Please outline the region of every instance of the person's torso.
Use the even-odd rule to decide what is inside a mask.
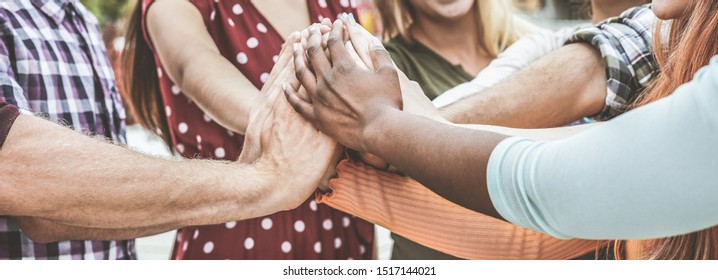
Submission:
[[[125,113],[116,86],[113,72],[107,57],[96,19],[77,0],[14,0],[0,2],[2,45],[0,49],[0,85],[1,89],[0,100],[16,105],[26,112],[43,116],[89,135],[100,135],[116,143],[125,143],[124,126]],[[14,219],[0,216],[0,259],[135,259],[134,240],[112,241],[66,241],[44,244],[33,243],[22,233]]]
[[[178,231],[172,258],[177,259],[371,259],[373,243],[373,225],[322,204],[318,205],[310,198],[297,209],[274,214],[269,216],[224,224],[182,228]],[[223,57],[233,64],[258,90],[267,80],[285,40],[249,0],[191,0],[202,16],[206,27]],[[170,113],[167,117],[176,151],[185,157],[215,159],[236,159],[241,152],[243,136],[231,131],[214,122],[195,104],[190,101],[165,73],[164,68],[158,67],[158,74],[164,104]],[[335,19],[337,14],[355,12],[355,1],[344,0],[306,1],[311,21],[318,22],[324,18]],[[153,0],[144,0],[145,10]],[[157,66],[162,64],[156,58]]]
[[[384,45],[391,55],[398,68],[406,74],[408,78],[418,83],[422,88],[427,96],[432,100],[440,95],[444,92],[458,85],[472,80],[474,76],[466,72],[461,65],[454,65],[435,52],[418,42],[408,42],[400,37],[395,37]]]

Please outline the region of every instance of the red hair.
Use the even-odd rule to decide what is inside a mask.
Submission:
[[[643,106],[670,95],[681,85],[691,81],[698,70],[709,63],[711,58],[718,53],[718,8],[718,0],[701,0],[695,1],[695,6],[682,18],[673,20],[670,25],[670,30],[667,43],[661,37],[661,21],[657,25],[654,37],[655,56],[661,69],[661,73],[636,101],[635,107]],[[718,259],[718,226],[684,235],[666,238],[640,241],[641,253],[640,257],[646,259],[672,259],[711,260]],[[618,240],[615,249],[617,258],[624,256],[623,242]]]

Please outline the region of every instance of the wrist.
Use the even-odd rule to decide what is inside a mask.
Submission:
[[[458,115],[452,108],[454,107],[451,105],[445,107],[439,108],[439,112],[442,117],[447,121],[451,123],[457,123],[458,116],[457,118],[457,114]]]
[[[362,132],[360,147],[361,151],[358,152],[370,153],[381,157],[382,145],[386,143],[386,131],[388,131],[390,123],[394,117],[393,115],[402,111],[388,106],[380,106],[373,115],[372,118],[368,118]]]
[[[255,190],[251,195],[251,203],[256,205],[249,207],[256,209],[257,214],[252,216],[256,217],[263,216],[284,210],[285,206],[285,200],[281,195],[283,194],[280,187],[283,186],[283,180],[276,167],[272,164],[261,158],[254,163],[249,165],[251,172],[256,187]],[[238,199],[246,203],[248,196],[247,192],[243,193],[241,190],[237,190],[240,196]]]

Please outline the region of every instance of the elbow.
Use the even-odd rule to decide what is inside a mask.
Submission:
[[[58,231],[51,226],[51,222],[46,221],[42,221],[36,218],[28,217],[17,217],[16,220],[23,234],[35,243],[43,244],[61,241],[67,239]]]

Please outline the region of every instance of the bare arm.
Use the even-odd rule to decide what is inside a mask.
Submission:
[[[273,180],[270,173],[253,166],[214,161],[171,161],[142,155],[112,144],[90,138],[40,118],[25,116],[20,116],[14,124],[0,153],[0,173],[4,174],[0,184],[0,211],[1,215],[40,217],[76,226],[111,228],[143,227],[157,225],[171,225],[177,227],[190,224],[207,224],[258,216],[265,212],[279,211],[278,205],[269,205],[264,201],[272,199],[271,185]]]
[[[606,96],[606,76],[603,62],[598,50],[586,44],[578,43],[565,46],[553,52],[495,86],[482,92],[462,99],[441,109],[442,116],[455,123],[470,123],[496,125],[523,128],[555,127],[566,124],[581,118],[599,113],[603,107]]]
[[[15,218],[23,233],[36,243],[47,243],[65,240],[122,240],[148,236],[175,229],[175,227],[169,226],[153,226],[140,228],[109,229],[80,227],[68,225],[45,219],[29,217],[15,217]]]
[[[169,76],[181,89],[184,94],[194,102],[215,121],[224,127],[243,134],[248,124],[250,108],[260,91],[231,63],[222,55],[208,32],[201,16],[197,9],[187,0],[162,0],[155,2],[147,11],[147,25],[148,33],[159,57]]]
[[[245,144],[252,155],[242,157],[248,164],[201,160],[170,161],[138,154],[121,147],[84,136],[68,129],[35,117],[20,116],[12,127],[0,154],[0,173],[4,175],[0,183],[0,215],[19,217],[29,235],[43,241],[63,239],[118,239],[150,234],[190,225],[213,224],[256,217],[294,208],[310,196],[332,164],[336,143],[316,130],[293,111],[281,94],[281,84],[295,74],[292,67],[278,67],[270,76],[270,84],[252,109]],[[291,52],[282,52],[278,64],[285,65],[291,58]]]

